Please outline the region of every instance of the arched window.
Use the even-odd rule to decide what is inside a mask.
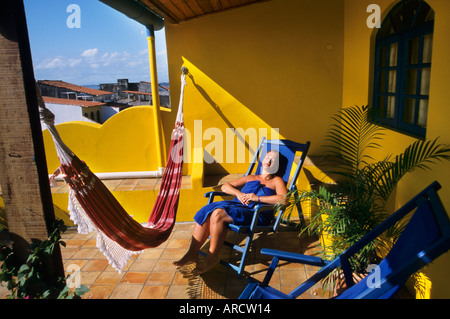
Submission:
[[[425,137],[426,131],[430,85],[432,48],[433,44],[434,10],[424,0],[401,0],[389,13],[384,20],[376,36],[375,52],[374,85],[373,96],[374,116],[380,123],[398,131],[419,137]]]

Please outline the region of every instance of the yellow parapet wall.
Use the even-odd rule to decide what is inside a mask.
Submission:
[[[57,129],[66,145],[81,159],[85,161],[94,173],[117,172],[157,171],[158,167],[153,126],[153,114],[151,106],[140,106],[127,109],[115,115],[102,125],[84,122],[71,122],[57,125]],[[200,162],[194,166],[196,171],[191,173],[187,164],[184,169],[184,175],[191,175],[191,187],[187,187],[181,190],[179,210],[177,216],[177,221],[191,221],[196,210],[206,203],[200,200],[205,190],[202,185],[203,179],[203,149],[192,151]],[[113,194],[125,209],[131,215],[139,222],[146,222],[150,214],[159,190],[135,190],[133,191],[113,191]],[[56,153],[53,141],[48,131],[43,132],[48,169],[50,174],[60,165]],[[53,193],[53,200],[57,217],[61,218],[70,224],[67,214],[68,194],[64,192]],[[168,115],[171,111],[162,107],[167,122],[172,120]],[[174,123],[168,123],[163,127],[172,129]]]
[[[95,173],[106,172],[149,171],[156,171],[158,167],[153,126],[152,106],[137,106],[120,112],[106,121],[103,125],[85,122],[72,122],[56,125],[62,139],[78,157],[86,162]],[[48,166],[50,174],[60,165],[49,133],[46,129],[43,133]]]

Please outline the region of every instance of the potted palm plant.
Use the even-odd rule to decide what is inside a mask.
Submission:
[[[438,139],[432,140],[418,140],[406,148],[403,153],[396,156],[387,156],[383,161],[376,161],[369,155],[369,151],[382,147],[380,143],[384,135],[382,127],[377,125],[370,120],[370,109],[366,106],[356,106],[343,109],[333,116],[333,123],[327,132],[326,157],[333,159],[333,167],[326,170],[331,174],[335,174],[341,177],[340,183],[331,187],[321,186],[318,190],[306,191],[296,190],[287,195],[295,202],[307,202],[317,207],[315,215],[311,217],[309,224],[303,229],[310,234],[325,235],[332,240],[326,241],[322,252],[325,258],[332,259],[354,244],[389,215],[386,206],[389,198],[399,181],[409,172],[415,169],[429,169],[432,164],[444,160],[450,159],[450,147],[438,143]],[[395,241],[401,225],[395,225],[384,238],[380,238],[372,242],[350,261],[355,274],[364,273],[369,265],[376,263],[385,247]],[[327,278],[324,285],[335,285],[341,274],[337,271]]]

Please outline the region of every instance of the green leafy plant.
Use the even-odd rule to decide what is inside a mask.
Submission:
[[[380,149],[384,135],[382,127],[377,125],[370,120],[370,109],[366,106],[356,106],[343,109],[333,117],[333,123],[327,134],[326,155],[333,166],[327,170],[329,174],[333,174],[341,179],[336,185],[326,187],[322,185],[318,190],[306,191],[296,190],[287,195],[295,202],[308,202],[316,207],[317,214],[312,217],[305,230],[312,234],[321,234],[325,233],[332,238],[331,244],[323,249],[323,254],[327,259],[332,259],[353,245],[388,216],[388,212],[386,208],[387,202],[398,183],[406,174],[416,169],[429,170],[431,165],[441,161],[450,159],[450,148],[446,145],[439,144],[438,139],[430,140],[418,140],[406,148],[403,152],[396,156],[391,155],[380,161],[376,161],[370,155],[370,150]],[[399,224],[388,231],[384,238],[378,238],[367,246],[350,261],[355,273],[363,273],[371,263],[376,263],[382,254],[382,250],[394,242],[403,226]],[[334,279],[340,275],[334,272]]]
[[[43,260],[52,255],[58,245],[65,245],[60,236],[61,232],[66,230],[66,227],[62,221],[58,220],[54,225],[54,229],[47,240],[41,241],[33,241],[30,246],[30,253],[25,263],[19,264],[12,248],[7,245],[0,246],[0,282],[5,282],[7,289],[11,291],[10,299],[45,299],[49,298],[68,299],[78,298],[88,291],[87,287],[82,285],[74,290],[70,289],[66,282],[66,278],[58,278],[56,283],[49,283],[43,275]]]

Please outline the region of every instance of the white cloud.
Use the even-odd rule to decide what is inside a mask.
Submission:
[[[80,59],[69,58],[58,56],[58,57],[46,59],[36,65],[36,69],[60,69],[68,66],[72,68],[76,66],[82,62],[82,60]]]
[[[102,56],[98,57],[97,61],[103,65],[101,66],[105,66],[105,67],[113,64],[117,62],[120,57],[120,53],[116,52],[112,52],[114,53],[104,53]]]
[[[96,48],[92,48],[94,49],[88,49],[82,52],[81,56],[86,57],[93,57],[98,54],[99,50]]]
[[[74,67],[81,63],[83,61],[80,59],[69,59],[69,66],[73,68]]]
[[[63,60],[61,57],[57,57],[49,61],[45,62],[42,64],[42,68],[50,69],[55,68],[56,68],[60,67],[64,65]]]
[[[57,56],[40,59],[36,59],[35,64],[36,78],[41,79],[59,79],[78,84],[89,84],[114,82],[119,78],[128,78],[132,81],[138,81],[140,80],[149,81],[149,68],[148,49],[142,49],[136,52],[122,51],[103,52],[96,48],[92,48],[83,50],[80,55],[71,57],[63,56]],[[160,81],[167,81],[167,62],[160,55],[163,50],[158,53],[158,70]]]

